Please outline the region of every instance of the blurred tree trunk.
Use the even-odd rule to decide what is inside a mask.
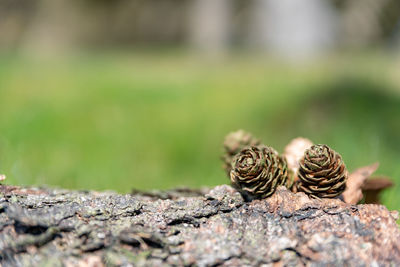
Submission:
[[[271,49],[281,55],[287,57],[308,57],[325,50],[334,43],[335,37],[336,15],[332,6],[327,1],[311,0],[300,0],[296,1],[290,0],[282,0],[278,1],[270,0],[253,0],[253,12],[249,39],[251,44],[262,49]]]
[[[35,9],[37,5],[37,1],[11,0],[2,0],[0,3],[0,49],[9,49],[13,50],[20,44],[21,40],[20,40],[25,30],[30,24]]]
[[[365,46],[365,45],[377,42],[382,36],[382,30],[380,21],[380,17],[383,11],[384,7],[388,4],[389,0],[382,0],[378,1],[372,0],[351,0],[349,1],[345,1],[344,9],[342,15],[342,26],[344,44],[350,46]]]
[[[22,48],[23,49],[29,52],[44,54],[52,54],[67,50],[76,45],[78,32],[81,28],[79,16],[79,10],[74,2],[62,0],[57,1],[49,0],[42,0],[39,1],[30,25],[27,28],[23,37]]]
[[[221,51],[227,48],[230,35],[230,27],[232,8],[232,1],[228,0],[192,0],[189,9],[189,18],[188,41],[195,47],[208,52],[212,52]]]

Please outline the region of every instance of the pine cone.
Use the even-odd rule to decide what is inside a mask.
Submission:
[[[232,161],[235,155],[242,150],[245,146],[255,146],[260,145],[260,140],[253,137],[253,135],[243,130],[239,130],[234,132],[229,133],[225,138],[224,143],[224,148],[225,152],[222,158],[224,162],[223,166],[229,177],[231,169]]]
[[[232,164],[232,169],[230,173],[230,178],[233,185],[235,187],[247,196],[251,198],[260,198],[267,197],[273,194],[278,185],[286,185],[288,178],[287,162],[281,157],[278,154],[274,149],[266,146],[250,146],[252,147],[247,147],[242,150],[236,155]]]
[[[300,161],[300,165],[298,173],[299,180],[297,186],[298,191],[304,192],[314,198],[332,198],[338,196],[345,190],[348,173],[340,155],[326,145],[314,145],[305,151],[304,156]]]

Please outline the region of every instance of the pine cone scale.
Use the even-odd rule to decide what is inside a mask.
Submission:
[[[335,169],[330,172],[331,175],[336,175],[340,174],[343,170],[343,166],[344,166],[341,161],[340,161]]]
[[[269,187],[274,187],[276,183],[276,180],[271,177],[270,176],[270,180],[266,182],[262,183],[256,187],[257,191],[259,192],[263,192]]]
[[[324,180],[325,179],[324,177],[320,177],[306,176],[301,176],[300,179],[302,182],[312,184],[318,184]]]
[[[313,163],[309,161],[308,160],[305,164],[306,168],[310,170],[312,172],[317,171],[321,169],[320,165],[318,165],[315,163]]]
[[[329,190],[330,189],[329,185],[328,187],[322,187],[318,185],[313,185],[309,186],[310,190],[312,190],[314,192],[325,192]]]
[[[343,191],[346,187],[346,183],[338,183],[338,184],[332,187],[331,189],[334,190],[343,189]]]
[[[340,175],[335,178],[323,180],[318,184],[322,185],[325,185],[336,184],[341,180],[343,180],[344,176],[345,175]]]
[[[304,164],[303,164],[300,162],[299,166],[301,167],[299,168],[303,170],[303,173],[311,174],[315,173],[315,171],[311,169],[307,166]]]
[[[333,174],[331,170],[327,169],[329,170],[322,170],[324,169],[320,170],[315,172],[309,173],[312,174],[313,177],[324,177],[328,175],[329,174],[333,175],[331,174]]]

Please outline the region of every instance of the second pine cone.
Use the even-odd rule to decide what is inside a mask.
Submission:
[[[300,161],[300,165],[298,173],[299,180],[297,184],[297,190],[305,193],[314,198],[332,198],[338,196],[345,190],[348,173],[344,163],[341,157],[337,152],[325,145],[313,145],[312,147],[306,150],[304,156]]]

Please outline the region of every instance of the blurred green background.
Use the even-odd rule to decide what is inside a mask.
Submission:
[[[0,40],[0,147],[0,172],[7,175],[6,184],[27,185],[48,185],[60,187],[128,192],[132,189],[162,189],[180,186],[212,186],[229,182],[221,166],[222,143],[225,134],[241,128],[249,131],[280,152],[291,139],[300,136],[306,137],[317,143],[325,143],[341,153],[350,170],[379,161],[380,167],[377,173],[391,177],[397,184],[385,193],[382,199],[389,209],[400,209],[400,53],[393,46],[392,37],[387,31],[372,41],[368,39],[358,46],[349,45],[343,40],[315,55],[306,50],[305,56],[290,55],[266,45],[267,51],[237,43],[238,35],[225,46],[224,39],[217,41],[215,46],[210,47],[198,41],[184,43],[179,34],[154,40],[154,30],[151,36],[137,34],[113,43],[86,41],[68,43],[68,48],[52,41],[36,46],[46,35],[34,35],[38,39],[11,38]],[[19,0],[20,6],[3,7],[0,11],[17,11],[28,2]],[[37,1],[39,7],[49,5],[49,1]],[[339,13],[344,7],[333,1]],[[3,23],[0,29],[9,29]]]

